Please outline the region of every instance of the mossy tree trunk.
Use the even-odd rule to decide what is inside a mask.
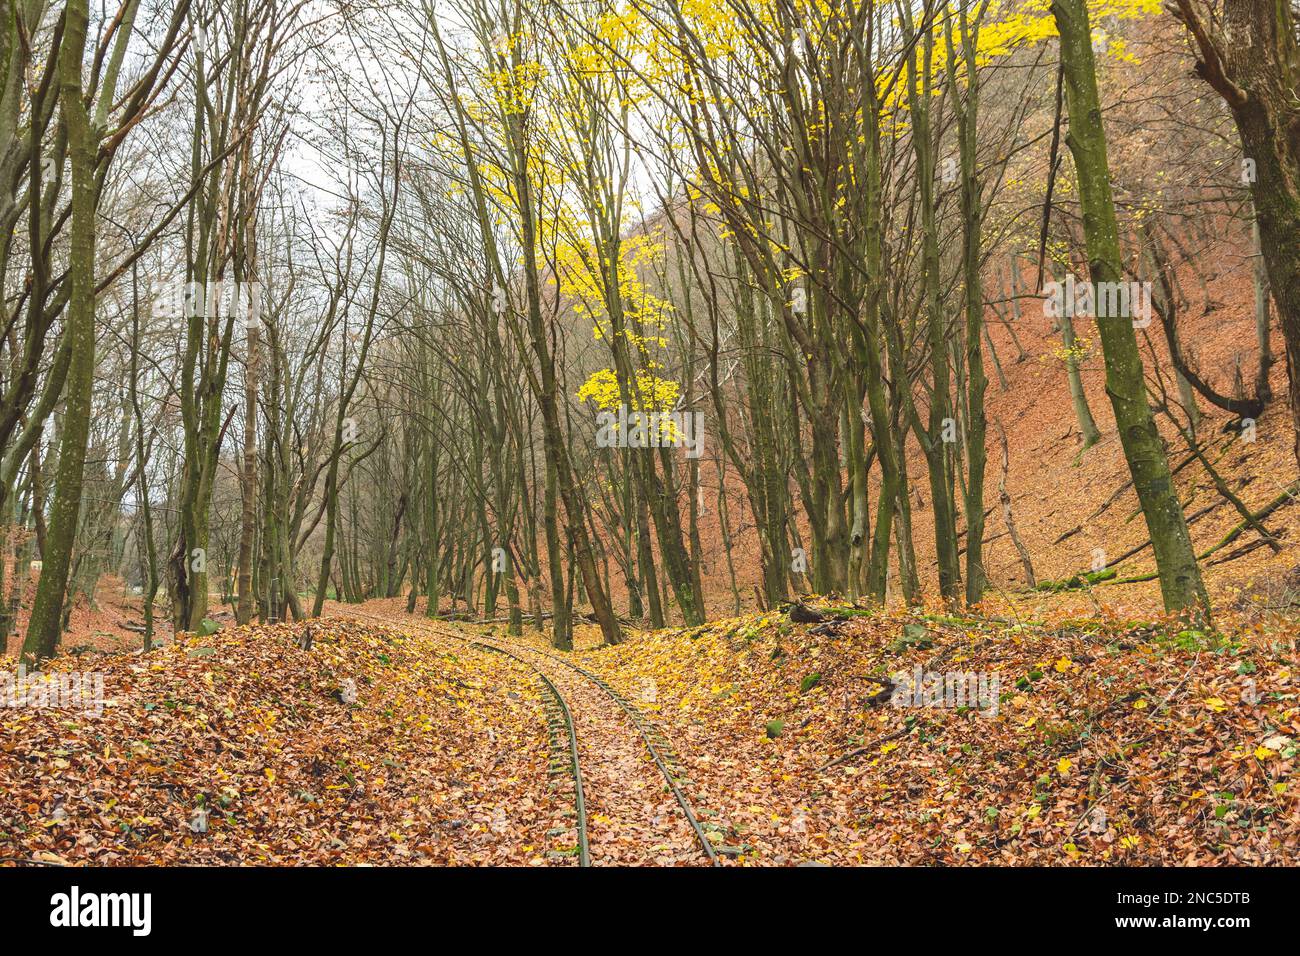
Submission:
[[[1121,443],[1152,541],[1165,610],[1188,613],[1199,619],[1208,616],[1209,604],[1165,453],[1147,397],[1143,368],[1132,315],[1098,315],[1097,322],[1106,369],[1106,388],[1112,404]],[[1086,0],[1053,0],[1051,8],[1058,27],[1069,120],[1067,143],[1075,162],[1091,280],[1095,284],[1124,281],[1115,207],[1110,184],[1106,139],[1102,119]]]
[[[913,126],[912,142],[917,164],[917,187],[919,192],[922,257],[922,287],[931,373],[928,428],[914,427],[926,458],[931,496],[940,594],[949,603],[955,602],[961,589],[951,459],[944,437],[952,418],[951,379],[947,323],[941,296],[941,274],[938,230],[935,211],[935,162],[929,105],[932,99],[933,29],[925,23],[917,54],[921,61],[919,76],[912,55],[907,60],[907,82]],[[909,20],[903,21],[906,34],[913,32]]]
[[[1222,97],[1232,113],[1240,135],[1244,161],[1243,180],[1249,184],[1257,219],[1262,256],[1280,321],[1290,379],[1289,402],[1294,432],[1293,453],[1300,462],[1300,298],[1300,52],[1293,4],[1285,0],[1225,0],[1220,16],[1211,22],[1202,21],[1198,7],[1188,0],[1176,0],[1171,9],[1191,35],[1197,54],[1196,73]]]
[[[72,183],[70,243],[68,265],[70,290],[64,334],[71,356],[65,388],[64,419],[50,520],[43,556],[43,566],[22,651],[23,659],[35,665],[54,654],[60,636],[64,603],[80,511],[95,366],[95,174],[98,143],[83,97],[82,68],[88,29],[88,0],[69,0],[65,14],[64,32],[58,55],[60,105],[66,130]]]

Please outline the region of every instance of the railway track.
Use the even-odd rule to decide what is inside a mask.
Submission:
[[[571,712],[561,693],[544,673],[514,653],[493,645],[470,640],[470,646],[480,647],[492,652],[503,654],[529,667],[538,677],[548,693],[547,721],[553,750],[564,750],[563,746],[556,740],[562,729],[566,738],[570,772],[573,782],[579,864],[582,868],[591,865],[590,849],[587,831],[586,805],[577,739]],[[563,770],[553,758],[550,768],[552,773]]]
[[[701,848],[711,865],[720,865],[719,860],[682,787],[684,779],[680,771],[680,765],[670,743],[660,730],[632,704],[602,678],[573,662],[527,645],[495,637],[491,639],[514,647],[519,647],[568,667],[598,687],[626,713],[636,727],[654,763],[663,777],[692,830]]]
[[[350,616],[391,627],[404,626],[491,652],[500,653],[531,669],[544,685],[548,701],[548,723],[554,751],[567,751],[568,771],[573,778],[580,866],[592,865],[588,837],[587,802],[579,753],[578,737],[572,711],[556,683],[525,654],[539,657],[568,668],[614,703],[636,729],[644,747],[689,827],[699,848],[711,866],[721,866],[720,861],[682,786],[688,781],[681,772],[680,763],[669,741],[654,723],[604,679],[570,660],[526,644],[497,637],[472,636],[423,620],[396,620],[350,609],[339,616]],[[555,772],[562,766],[553,755],[550,771]]]

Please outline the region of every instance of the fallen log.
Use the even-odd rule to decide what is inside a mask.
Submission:
[[[1297,493],[1300,493],[1300,480],[1293,483],[1261,510],[1252,514],[1253,521],[1262,521],[1287,504],[1297,500]],[[1197,556],[1197,561],[1202,561],[1233,542],[1250,527],[1251,522],[1244,520],[1235,526],[1217,543]],[[1153,572],[1145,574],[1124,578],[1115,578],[1110,583],[1120,584],[1139,583],[1156,579],[1159,574]],[[1231,560],[1246,552],[1242,551],[1225,560]],[[1213,563],[1226,563],[1221,561]]]
[[[1250,519],[1244,519],[1236,525],[1216,544],[1197,555],[1197,561],[1203,561],[1233,542],[1254,523],[1262,521],[1290,502],[1295,501],[1300,490],[1300,480],[1283,489],[1282,493],[1257,512],[1251,513]],[[1110,583],[1115,584],[1139,583],[1156,579],[1159,575],[1154,572],[1123,578],[1113,575],[1087,580],[1094,572],[1072,575],[1065,581],[1078,582],[1078,585]],[[1109,563],[1107,570],[1112,570],[1124,561],[1152,546],[1149,539],[1142,544],[1126,552]],[[1221,498],[1187,518],[1188,525],[1227,503],[1225,499]],[[1062,590],[1061,582],[1042,582],[1037,590]],[[1240,549],[1224,560],[1230,560],[1250,552]],[[1216,560],[1215,564],[1225,562]]]

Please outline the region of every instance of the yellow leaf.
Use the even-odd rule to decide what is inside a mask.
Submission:
[[[1067,758],[1061,758],[1057,766],[1058,773],[1064,776],[1070,772],[1072,765],[1072,761]]]

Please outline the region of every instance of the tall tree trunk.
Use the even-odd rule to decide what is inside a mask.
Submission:
[[[135,451],[137,496],[142,518],[141,538],[143,555],[146,563],[146,572],[142,590],[142,606],[144,621],[143,649],[147,652],[152,649],[154,633],[154,601],[159,589],[160,579],[148,480],[146,470],[148,460],[145,449],[144,420],[140,399],[138,378],[139,374],[140,336],[138,272],[133,264],[132,271],[132,335],[131,360],[128,385],[130,402],[135,421]]]
[[[72,217],[68,266],[70,289],[64,335],[72,353],[66,384],[65,407],[54,498],[39,582],[22,651],[25,661],[36,665],[54,654],[60,634],[67,586],[80,511],[95,366],[95,176],[97,140],[90,123],[82,91],[82,61],[85,51],[88,26],[88,0],[68,0],[58,62],[60,105],[67,134],[72,186]]]
[[[252,589],[252,555],[255,526],[257,486],[257,459],[256,434],[258,378],[258,319],[251,315],[246,318],[245,410],[244,437],[241,490],[242,497],[241,514],[241,528],[238,551],[236,620],[240,624],[248,624],[252,621],[254,604]]]
[[[1192,0],[1174,0],[1173,14],[1186,25],[1197,48],[1196,72],[1222,97],[1232,113],[1240,136],[1244,159],[1243,178],[1250,185],[1268,279],[1278,309],[1290,380],[1289,401],[1294,432],[1293,453],[1300,462],[1300,221],[1300,55],[1291,0],[1226,0],[1217,34],[1202,20]]]
[[[1121,442],[1152,540],[1165,608],[1171,612],[1186,612],[1198,619],[1208,618],[1209,603],[1166,456],[1149,404],[1132,315],[1098,316],[1097,321],[1106,367],[1106,381]],[[1115,209],[1110,185],[1106,138],[1103,128],[1086,0],[1053,0],[1051,8],[1061,37],[1061,53],[1069,120],[1068,144],[1075,161],[1092,282],[1114,288],[1124,279]],[[1102,298],[1094,294],[1100,312]]]
[[[957,52],[953,40],[951,19],[946,24],[950,87],[957,113],[961,183],[960,204],[963,227],[963,263],[965,319],[965,364],[967,375],[965,430],[967,469],[964,502],[967,527],[966,602],[973,605],[981,600],[986,584],[983,556],[984,510],[983,494],[986,459],[986,420],[984,404],[987,381],[983,365],[982,336],[984,321],[984,303],[981,276],[981,200],[976,157],[979,89],[976,55],[980,19],[989,0],[984,0],[972,20],[966,2],[962,3],[959,16],[960,43],[967,78],[965,99],[959,96],[957,78]]]
[[[915,429],[926,458],[933,510],[933,521],[940,592],[945,601],[955,602],[959,594],[960,578],[953,483],[947,444],[956,438],[951,400],[951,375],[947,324],[942,304],[939,243],[934,204],[934,150],[930,121],[931,81],[933,62],[933,28],[927,24],[918,49],[921,60],[919,82],[913,55],[907,59],[907,80],[913,123],[912,142],[917,164],[917,186],[920,200],[922,289],[931,375],[928,430]],[[911,19],[903,21],[905,30],[911,34]]]

